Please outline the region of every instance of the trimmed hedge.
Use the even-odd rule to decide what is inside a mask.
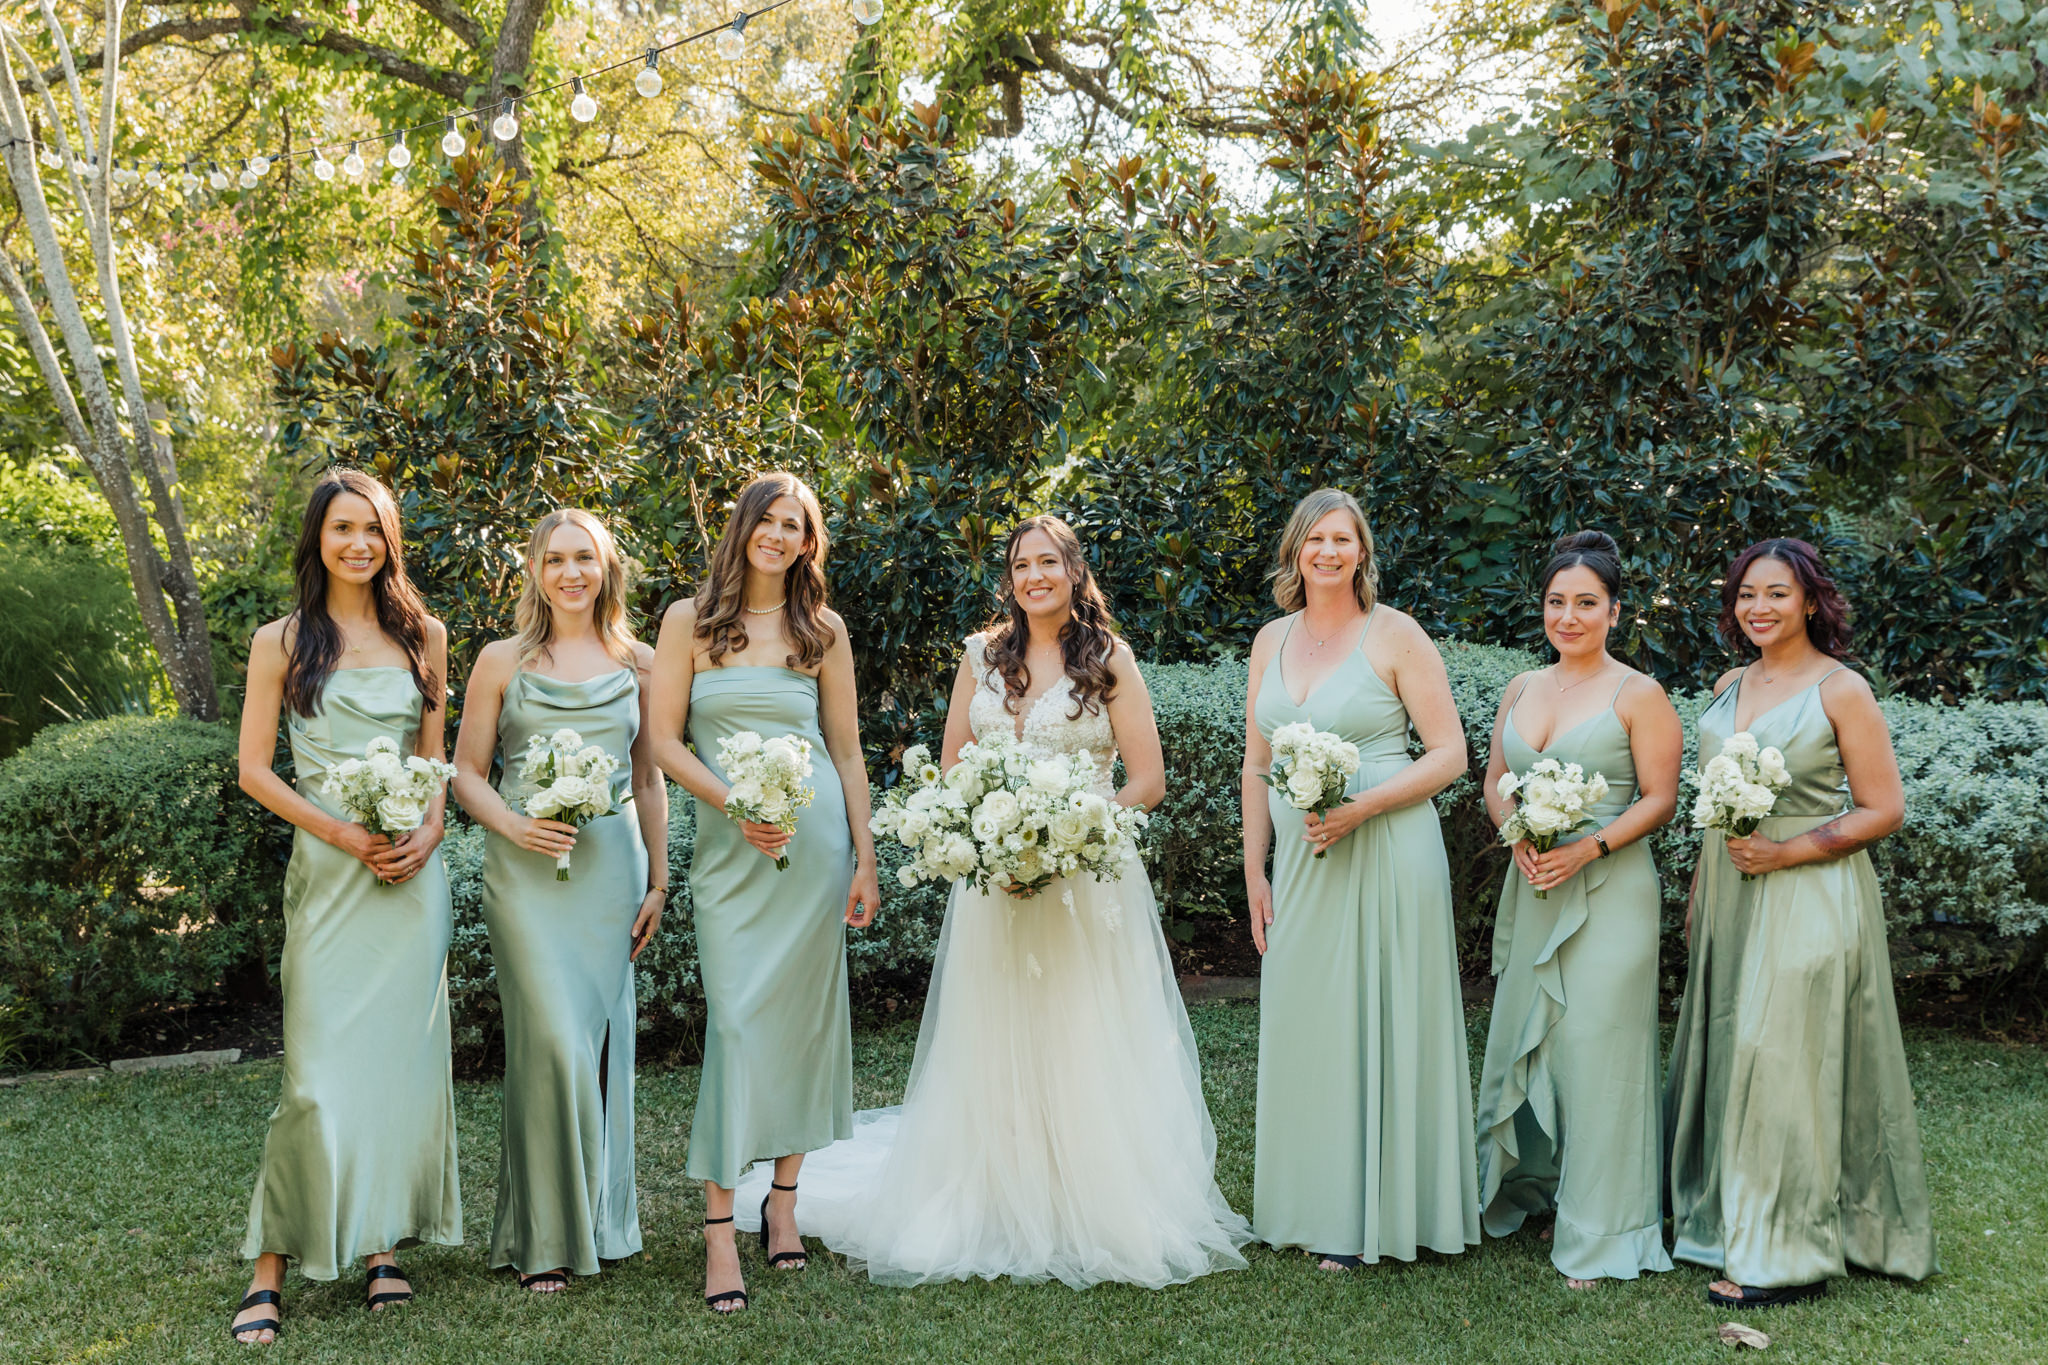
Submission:
[[[236,789],[234,735],[225,728],[167,719],[122,719],[53,727],[0,769],[0,1011],[30,1062],[93,1054],[118,1040],[122,1026],[154,1007],[208,997],[241,966],[274,958],[281,939],[280,895],[290,832]],[[1958,708],[1892,698],[1886,703],[1909,799],[1906,829],[1873,850],[1887,902],[1894,959],[1900,970],[1996,980],[2040,965],[2048,939],[2048,708],[2038,703],[1974,703]],[[1147,668],[1168,765],[1168,794],[1146,835],[1146,855],[1173,933],[1191,916],[1243,916],[1239,795],[1246,665],[1230,661]],[[1497,890],[1507,865],[1478,797],[1496,702],[1511,676],[1538,661],[1516,650],[1451,644],[1444,655],[1468,743],[1469,771],[1439,798],[1456,895],[1461,963],[1469,976],[1486,973]],[[640,958],[641,1027],[656,1037],[695,1040],[703,1014],[687,880],[695,802],[671,787],[670,859],[676,890],[664,931]],[[944,893],[929,885],[906,891],[893,878],[901,851],[882,848],[883,914],[875,927],[849,936],[850,972],[857,991],[873,1001],[921,993],[943,916]],[[498,1000],[480,902],[483,832],[465,825],[444,843],[456,909],[450,981],[458,1046],[487,1049],[498,1026]],[[1679,929],[1698,840],[1679,820],[1653,837],[1663,888],[1667,995],[1684,961]],[[1690,748],[1705,692],[1676,696]]]

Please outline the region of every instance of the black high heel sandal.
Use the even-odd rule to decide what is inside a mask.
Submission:
[[[782,1268],[785,1262],[800,1263],[791,1268],[800,1270],[807,1268],[808,1257],[806,1252],[800,1250],[769,1254],[768,1260],[771,1267]],[[760,1244],[764,1253],[768,1251],[770,1240],[767,1213],[770,1196],[764,1195],[761,1206]],[[783,1185],[775,1183],[771,1180],[771,1189],[795,1193],[797,1185]]]
[[[1786,1305],[1824,1296],[1826,1292],[1826,1280],[1801,1285],[1769,1288],[1739,1286],[1740,1294],[1733,1296],[1725,1295],[1708,1288],[1706,1297],[1712,1305],[1742,1309],[1753,1309]]]
[[[724,1317],[748,1307],[748,1294],[742,1289],[705,1295],[705,1302],[708,1308]],[[708,1218],[704,1220],[705,1228],[715,1225],[732,1223],[735,1219],[729,1215],[727,1217],[714,1219]],[[718,1310],[718,1304],[737,1301],[738,1307],[730,1310]]]
[[[559,1270],[529,1274],[515,1271],[519,1288],[526,1291],[539,1293],[560,1291],[542,1291],[536,1287],[545,1284],[557,1284],[566,1289],[570,1283],[569,1275]]]
[[[374,1292],[376,1283],[381,1280],[396,1279],[409,1283],[409,1278],[394,1264],[386,1264],[369,1268],[366,1279],[366,1308],[375,1312],[384,1304],[410,1302],[414,1297],[412,1290],[398,1291]]]
[[[230,1335],[243,1344],[267,1344],[255,1341],[241,1341],[245,1337],[266,1330],[272,1331],[274,1340],[276,1335],[281,1333],[281,1321],[273,1316],[234,1326],[231,1321]],[[282,1295],[276,1290],[260,1290],[249,1293],[238,1306],[236,1315],[253,1307],[266,1304],[282,1305]]]
[[[1347,1271],[1363,1267],[1366,1263],[1361,1255],[1326,1253],[1309,1253],[1316,1257],[1319,1270],[1334,1267],[1336,1271]],[[1324,1263],[1329,1263],[1327,1268]]]

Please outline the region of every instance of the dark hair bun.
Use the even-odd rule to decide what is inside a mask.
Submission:
[[[1569,568],[1582,566],[1593,572],[1601,581],[1610,599],[1618,600],[1621,595],[1622,573],[1619,547],[1613,537],[1603,531],[1587,529],[1573,532],[1559,538],[1554,544],[1552,557],[1541,574],[1539,594],[1545,596],[1555,575]]]

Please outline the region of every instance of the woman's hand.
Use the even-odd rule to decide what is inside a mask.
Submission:
[[[1533,866],[1529,880],[1539,890],[1550,891],[1571,878],[1600,856],[1598,845],[1591,836],[1553,848],[1549,852],[1533,853]]]
[[[1784,852],[1786,845],[1772,840],[1765,836],[1753,833],[1747,836],[1728,838],[1725,845],[1731,859],[1739,871],[1754,876],[1782,869],[1790,864]]]
[[[740,820],[736,822],[747,841],[767,857],[779,859],[783,856],[792,834],[775,825]]]
[[[371,866],[387,884],[399,884],[410,880],[424,867],[444,837],[444,826],[439,822],[431,822],[397,836],[387,851],[377,856]]]
[[[1530,841],[1524,838],[1512,846],[1512,855],[1515,866],[1532,885],[1536,882],[1538,874],[1537,869],[1537,853]]]
[[[650,887],[645,894],[631,932],[631,947],[628,961],[635,961],[658,931],[661,923],[668,893],[665,888]]]
[[[1266,935],[1274,917],[1271,883],[1264,875],[1247,875],[1247,886],[1253,943],[1262,957],[1267,950]]]
[[[1323,815],[1311,811],[1304,816],[1306,832],[1302,837],[1320,854],[1364,823],[1371,813],[1365,801],[1354,797]]]
[[[351,821],[338,821],[325,841],[356,858],[381,879],[383,875],[379,865],[379,859],[388,856],[392,849],[390,838],[382,834],[373,834],[362,824]]]
[[[555,858],[571,851],[575,844],[576,827],[560,821],[520,816],[505,835],[516,846],[524,850]]]
[[[857,865],[849,890],[844,915],[845,922],[849,927],[863,929],[872,924],[880,904],[878,872],[874,864]]]

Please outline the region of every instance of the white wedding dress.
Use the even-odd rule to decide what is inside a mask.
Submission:
[[[1156,1288],[1246,1264],[1237,1249],[1252,1238],[1247,1222],[1228,1206],[1214,1180],[1215,1135],[1201,1089],[1197,1051],[1168,957],[1149,880],[1134,854],[1117,882],[1058,881],[1029,901],[956,883],[941,936],[904,1105],[856,1114],[854,1136],[806,1157],[799,1180],[798,1226],[883,1283],[901,1285],[969,1278],[1057,1279],[1077,1289],[1108,1280]],[[1021,732],[1025,746],[1045,752],[1089,752],[1100,760],[1098,791],[1109,796],[1115,740],[1106,714],[1075,710],[1065,680],[1031,705]],[[966,643],[981,678],[968,715],[976,737],[1014,725],[978,634]],[[742,1178],[735,1203],[740,1227],[755,1230],[771,1167],[763,1161]]]

